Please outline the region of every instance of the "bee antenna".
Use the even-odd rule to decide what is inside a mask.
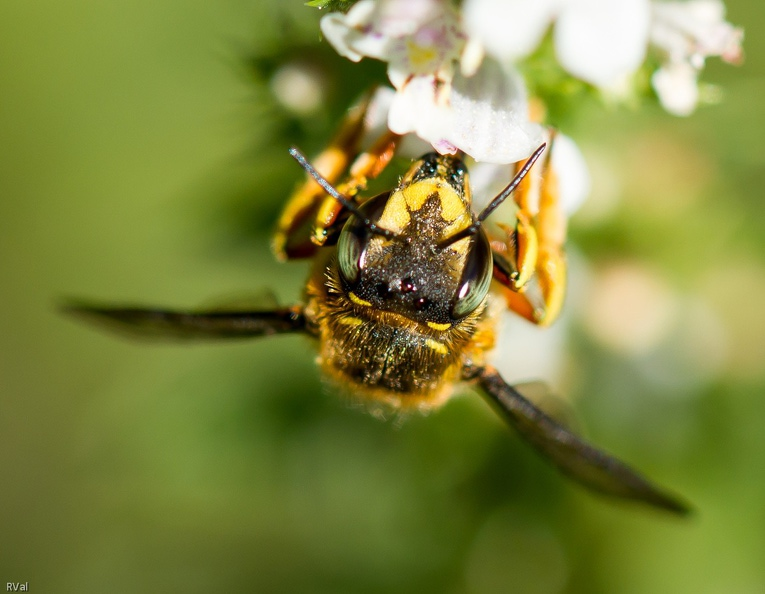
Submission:
[[[456,233],[444,239],[437,244],[437,248],[442,249],[460,240],[473,235],[477,232],[481,222],[485,220],[517,187],[523,180],[547,146],[545,142],[537,148],[507,187],[498,195],[480,213],[472,224]]]
[[[475,234],[480,226],[480,221],[475,220],[472,224],[452,235],[445,238],[438,243],[436,247],[439,249],[443,249],[464,238]]]
[[[529,172],[531,168],[546,148],[546,143],[544,143],[538,148],[537,148],[507,187],[490,202],[481,212],[477,217],[477,221],[480,222],[484,220],[511,194],[523,180]]]
[[[360,210],[356,204],[344,196],[325,178],[312,166],[301,152],[297,148],[293,147],[288,150],[290,154],[300,165],[324,190],[329,195],[339,202],[354,215],[362,221],[364,225],[371,233],[389,238],[396,237],[395,233],[387,229],[380,227],[373,222]]]

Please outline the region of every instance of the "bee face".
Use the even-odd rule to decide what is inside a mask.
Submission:
[[[472,224],[467,170],[459,159],[431,153],[415,163],[394,191],[373,197],[360,207],[362,216],[352,215],[342,230],[338,243],[337,264],[342,285],[350,300],[357,304],[395,313],[437,329],[446,329],[476,310],[485,301],[492,275],[492,257],[489,241],[481,228],[469,236],[449,244],[448,239]],[[392,231],[393,237],[375,234],[368,222]]]

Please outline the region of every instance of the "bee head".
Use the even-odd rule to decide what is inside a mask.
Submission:
[[[351,300],[358,305],[395,313],[441,330],[447,329],[477,309],[486,297],[492,277],[493,260],[488,239],[481,227],[469,236],[443,247],[438,245],[444,223],[441,213],[441,201],[438,193],[431,194],[415,212],[409,212],[409,223],[391,238],[375,233],[365,221],[379,222],[388,209],[404,207],[393,198],[401,189],[372,198],[360,206],[363,216],[352,215],[343,228],[337,245],[337,267],[344,289]],[[403,180],[402,187],[409,187],[430,178],[425,176],[430,163],[438,162],[423,159],[419,168]],[[460,175],[464,179],[464,166]],[[438,173],[432,176],[443,179]]]
[[[441,330],[446,330],[476,310],[484,303],[493,275],[493,259],[489,240],[480,224],[513,192],[545,149],[544,143],[530,157],[508,186],[475,217],[470,210],[471,199],[466,167],[458,157],[428,153],[413,165],[395,190],[370,199],[360,206],[343,195],[315,170],[297,149],[291,148],[290,153],[327,193],[343,205],[350,214],[338,240],[336,264],[343,287],[349,299],[357,305],[391,311]]]

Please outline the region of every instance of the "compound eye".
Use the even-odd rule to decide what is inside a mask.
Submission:
[[[337,249],[337,262],[341,277],[348,285],[354,285],[360,281],[362,271],[364,267],[365,251],[374,234],[357,215],[351,215],[342,230],[338,240]],[[390,192],[385,192],[368,200],[359,207],[359,212],[373,222],[378,220],[388,200]]]
[[[480,228],[473,237],[457,292],[452,301],[451,314],[453,319],[461,319],[476,310],[486,297],[493,275],[493,261],[489,242],[484,231]]]
[[[337,260],[340,273],[344,281],[352,286],[360,280],[361,268],[364,266],[362,260],[364,249],[362,242],[368,238],[359,235],[350,220],[342,231],[338,240],[337,255]]]

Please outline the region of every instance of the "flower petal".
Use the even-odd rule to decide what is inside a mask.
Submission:
[[[434,20],[424,24],[408,37],[392,40],[386,58],[389,62],[389,77],[396,88],[400,88],[402,79],[412,76],[432,74],[442,75],[441,80],[447,81],[451,79],[452,64],[458,60],[465,43],[459,24],[457,13],[451,9],[442,11]]]
[[[591,190],[591,179],[585,159],[577,145],[571,138],[561,133],[556,133],[549,164],[557,176],[559,185],[559,202],[564,212],[570,217],[584,202]]]
[[[701,68],[705,57],[720,56],[727,62],[738,63],[742,58],[741,42],[743,38],[743,32],[724,20],[725,8],[720,0],[693,0],[688,2],[654,2],[653,7],[653,21],[651,29],[651,41],[668,54],[671,60],[690,59],[697,68]]]
[[[437,18],[444,13],[445,3],[438,0],[380,0],[376,6],[375,29],[387,36],[399,38],[412,35],[423,25]]]
[[[556,52],[559,62],[572,75],[600,87],[610,87],[635,71],[644,60],[647,46],[650,16],[650,6],[647,0],[568,0],[557,21],[554,33]]]
[[[695,109],[699,96],[697,81],[698,70],[687,61],[671,61],[653,73],[651,81],[662,105],[669,112],[678,116],[689,116]]]
[[[550,25],[559,0],[538,0],[531,2],[527,0],[465,0],[463,7],[464,27],[470,38],[481,43],[488,53],[501,60],[516,60],[533,52],[539,44]]]
[[[388,87],[382,86],[375,89],[368,105],[364,125],[365,130],[362,142],[362,146],[368,146],[388,131],[388,115],[395,96],[395,91]]]
[[[374,32],[371,28],[376,7],[374,0],[362,0],[353,6],[347,14],[336,12],[325,15],[320,22],[320,28],[324,36],[340,55],[356,62],[360,61],[363,57],[370,57],[381,59],[385,56],[390,39],[380,33]]]
[[[361,145],[365,148],[370,146],[389,130],[388,120],[390,109],[397,94],[391,87],[379,87],[375,91],[370,101],[365,119],[365,130]],[[399,156],[412,159],[418,158],[424,154],[433,150],[431,145],[414,134],[406,134],[399,143],[396,153]]]
[[[398,134],[405,134],[413,132],[433,145],[442,144],[450,132],[452,117],[451,111],[446,100],[439,97],[436,80],[431,76],[418,76],[409,80],[405,86],[396,93],[391,104],[388,116],[388,125],[390,130]]]
[[[447,137],[450,142],[478,161],[487,161],[493,163],[512,163],[527,157],[542,143],[542,127],[529,121],[528,107],[523,79],[515,70],[503,67],[493,59],[487,58],[474,76],[466,77],[458,73],[454,77],[451,95],[451,131]]]

